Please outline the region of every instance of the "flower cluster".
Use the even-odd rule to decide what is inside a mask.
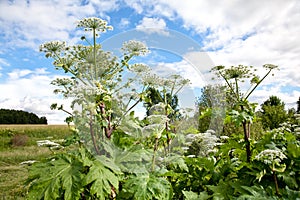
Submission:
[[[221,143],[218,143],[219,139],[215,134],[216,133],[212,130],[208,130],[204,133],[199,133],[195,135],[189,134],[186,139],[188,144],[190,139],[191,140],[193,141],[190,144],[188,152],[191,156],[192,155],[203,157],[208,156],[212,153],[215,153],[216,149],[214,148]]]
[[[40,49],[38,49],[42,52],[43,52],[47,53],[45,55],[48,59],[48,57],[52,57],[56,56],[66,49],[66,42],[58,41],[50,41],[52,42],[47,42],[41,45],[40,44]]]
[[[134,55],[132,56],[146,55],[149,51],[147,47],[144,43],[143,43],[139,41],[131,40],[129,41],[124,43],[122,48],[121,49],[125,55]]]
[[[95,30],[101,32],[106,32],[106,30],[111,30],[113,29],[112,26],[108,26],[106,21],[99,18],[91,17],[89,18],[84,18],[83,20],[79,20],[77,24],[77,27],[82,28],[84,28],[85,31],[90,31]]]
[[[273,164],[279,165],[282,160],[287,158],[282,151],[281,151],[277,149],[266,149],[259,153],[255,158],[255,159],[263,162],[268,165],[275,165]]]
[[[141,73],[150,72],[151,69],[149,68],[150,67],[144,64],[138,63],[139,64],[134,64],[130,66],[130,70],[138,74]]]

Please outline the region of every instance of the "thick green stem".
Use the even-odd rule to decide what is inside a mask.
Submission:
[[[97,145],[94,133],[93,124],[93,116],[91,113],[90,117],[90,121],[89,124],[90,132],[92,140],[95,150],[98,155],[100,155],[100,152]]]
[[[152,160],[152,165],[151,170],[154,171],[155,170],[155,166],[156,154],[158,147],[158,138],[155,138],[155,142],[153,155]]]
[[[167,138],[167,144],[168,154],[170,151],[170,146],[171,140],[169,134],[168,127],[169,125],[167,120],[165,123],[165,127]],[[164,95],[165,111],[165,116],[168,117],[168,105],[166,92],[165,90]],[[171,97],[172,99],[172,96]]]
[[[249,138],[250,134],[248,133],[248,129],[249,130],[247,126],[248,126],[250,125],[246,123],[248,122],[243,122],[244,138],[246,145],[246,150],[247,162],[249,163],[251,160],[251,151]]]
[[[247,162],[250,162],[251,160],[251,153],[250,140],[249,142],[250,136],[250,123],[245,120],[242,123],[243,126],[244,138],[246,145],[246,150]],[[244,107],[242,105],[241,107],[241,111],[244,111]]]
[[[111,115],[106,116],[105,105],[104,103],[100,103],[99,105],[102,117],[102,120],[106,120],[107,124],[104,128],[103,126],[105,133],[106,136],[109,140],[111,137],[112,133],[115,129],[115,126],[112,126],[111,121]]]
[[[277,196],[281,195],[279,193],[279,188],[278,183],[277,176],[275,172],[275,171],[272,170],[272,173],[275,185],[276,193]]]
[[[239,91],[238,83],[236,77],[235,79],[235,83],[236,91],[236,95],[238,99],[238,102],[240,100]]]
[[[96,58],[96,31],[94,27],[93,32],[93,58],[94,66],[95,80],[97,79],[97,73]]]

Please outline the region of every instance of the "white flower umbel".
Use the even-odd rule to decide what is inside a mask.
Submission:
[[[91,18],[84,18],[83,20],[79,20],[77,24],[77,27],[80,28],[84,28],[85,31],[90,31],[95,30],[101,32],[106,32],[106,30],[112,30],[113,28],[112,26],[108,26],[106,21],[99,18],[93,17],[89,17]]]
[[[124,43],[122,48],[120,49],[123,51],[124,55],[134,55],[132,56],[146,55],[149,51],[147,47],[144,43],[143,43],[139,41],[131,40],[129,41]]]
[[[45,56],[48,58],[49,57],[56,57],[60,55],[60,53],[66,49],[66,42],[60,41],[50,41],[52,42],[47,42],[41,45],[40,46],[40,51],[45,52]]]
[[[277,149],[266,149],[259,153],[255,158],[255,159],[263,162],[268,165],[274,165],[272,164],[280,165],[280,164],[282,160],[287,158],[282,151],[281,151]]]
[[[218,144],[219,138],[215,135],[213,134],[216,133],[212,130],[208,130],[207,132],[203,133],[199,133],[195,135],[193,141],[190,146],[193,150],[198,152],[194,152],[197,156],[201,156],[202,157],[207,156],[213,153],[215,153],[215,148]]]

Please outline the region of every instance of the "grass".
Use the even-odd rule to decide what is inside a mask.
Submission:
[[[38,147],[35,141],[47,139],[52,140],[57,140],[62,139],[72,134],[67,125],[0,125],[0,199],[25,199],[26,190],[24,183],[28,176],[28,165],[21,165],[20,163],[24,161],[33,160],[40,160],[49,156],[53,153],[48,147]]]

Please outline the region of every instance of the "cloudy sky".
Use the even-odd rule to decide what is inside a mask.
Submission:
[[[126,40],[135,39],[145,42],[152,52],[145,62],[163,73],[167,71],[178,73],[191,80],[191,89],[197,97],[197,90],[209,82],[208,70],[215,65],[223,65],[228,66],[241,64],[255,66],[263,76],[262,64],[271,63],[279,66],[281,71],[276,71],[274,77],[269,77],[254,93],[251,100],[261,103],[271,95],[275,95],[283,100],[288,108],[296,106],[296,102],[300,96],[300,19],[300,1],[294,0],[252,0],[227,0],[223,1],[211,0],[207,1],[185,0],[44,0],[0,0],[0,108],[17,109],[33,112],[40,116],[46,116],[50,124],[63,123],[64,117],[63,113],[51,111],[49,107],[54,102],[68,104],[68,100],[62,99],[53,94],[54,87],[50,85],[51,80],[64,74],[54,70],[51,59],[46,59],[43,54],[39,52],[39,45],[47,41],[58,40],[66,41],[70,44],[76,44],[83,32],[75,28],[76,21],[86,17],[99,17],[106,20],[115,29],[103,34],[99,39],[104,48],[117,54],[121,44]]]

